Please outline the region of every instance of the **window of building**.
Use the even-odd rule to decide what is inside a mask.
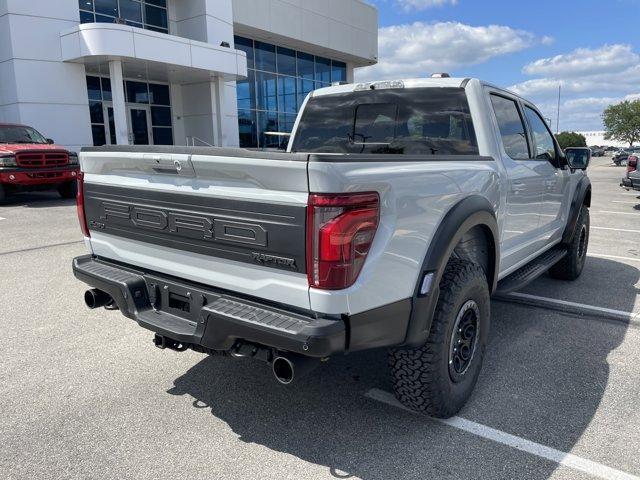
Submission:
[[[513,159],[518,160],[530,159],[526,130],[516,102],[508,98],[492,94],[491,99],[506,154]]]
[[[156,145],[174,145],[171,104],[170,99],[170,87],[166,84],[142,82],[137,80],[125,80],[124,84],[127,106],[137,105],[138,115],[147,110],[151,128],[149,141]],[[99,146],[107,143],[116,144],[115,126],[112,102],[111,85],[109,77],[87,76],[86,80],[88,90],[90,114],[94,146]]]
[[[164,33],[168,33],[168,21],[166,0],[78,0],[80,12],[80,23],[115,23],[117,19],[123,19],[127,25],[156,31]]]
[[[248,78],[237,82],[237,98],[240,145],[245,148],[256,147],[276,147],[286,144],[286,137],[268,134],[270,132],[291,132],[296,119],[296,115],[308,93],[315,89],[330,85],[334,82],[344,82],[347,78],[347,68],[346,63],[275,45],[264,42],[235,36],[235,48],[243,51],[247,54]]]

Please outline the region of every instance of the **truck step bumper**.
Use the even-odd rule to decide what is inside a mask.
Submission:
[[[251,300],[236,297],[215,289],[191,284],[166,276],[112,263],[88,255],[73,259],[73,274],[80,280],[110,295],[122,313],[157,334],[191,346],[198,346],[217,351],[229,351],[239,340],[313,357],[324,357],[345,351],[346,340],[345,323],[340,319],[325,319],[286,310]]]

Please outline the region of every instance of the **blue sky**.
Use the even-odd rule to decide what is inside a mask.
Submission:
[[[445,70],[455,76],[478,77],[511,89],[534,101],[555,124],[558,84],[562,85],[560,130],[602,130],[601,113],[608,104],[640,97],[640,0],[537,0],[533,2],[496,0],[368,0],[379,9],[379,65],[358,70],[355,80],[420,77]]]

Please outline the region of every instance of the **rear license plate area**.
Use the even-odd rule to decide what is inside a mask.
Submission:
[[[171,309],[178,310],[184,313],[191,313],[191,300],[189,297],[178,294],[179,293],[169,292],[168,295],[168,307]]]
[[[173,281],[153,275],[145,275],[148,291],[149,300],[154,310],[172,315],[187,320],[198,323],[203,306],[220,297],[213,292],[204,290],[194,285]]]

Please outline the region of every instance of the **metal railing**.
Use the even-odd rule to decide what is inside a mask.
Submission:
[[[215,146],[195,136],[186,136],[186,146],[190,146],[194,147],[197,146],[204,146],[213,147]]]

